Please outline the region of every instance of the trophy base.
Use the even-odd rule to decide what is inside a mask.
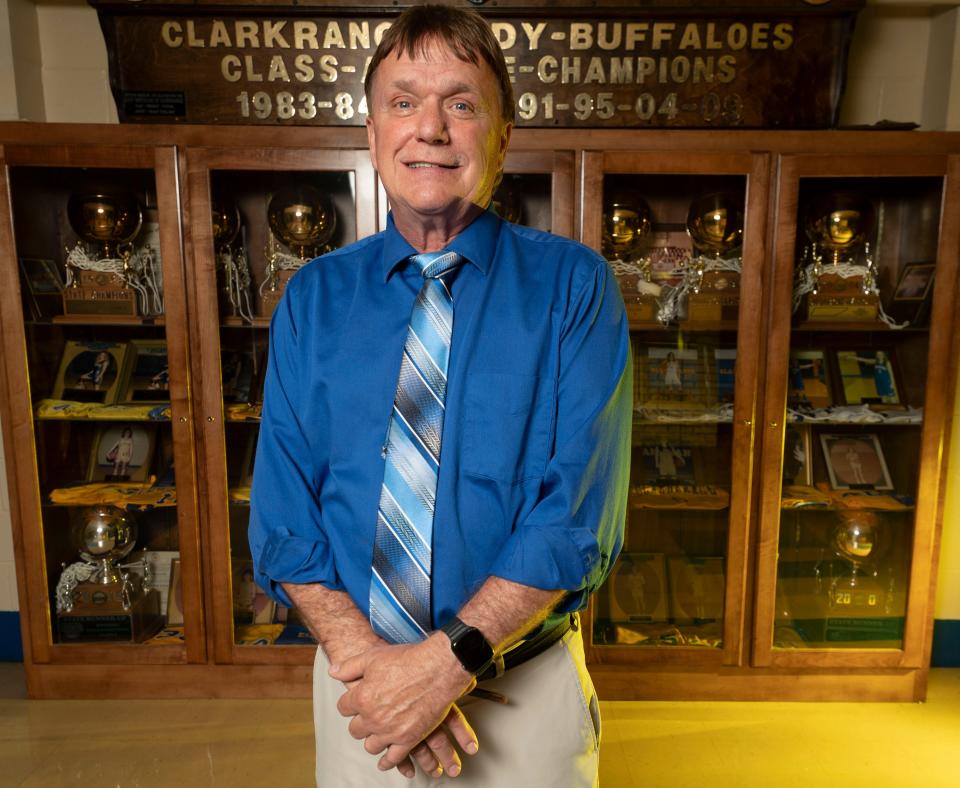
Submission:
[[[686,321],[698,322],[737,321],[739,313],[739,298],[737,294],[717,295],[719,294],[702,292],[698,294],[689,294],[688,299]]]
[[[277,282],[276,289],[266,291],[261,297],[262,309],[260,316],[269,318],[282,297],[287,283],[298,269],[285,269],[277,272]]]
[[[834,274],[824,273],[819,277],[819,293],[810,293],[807,297],[807,320],[815,322],[869,322],[877,320],[879,299],[876,294],[863,292],[863,278],[858,276],[844,278]]]
[[[659,304],[655,296],[649,295],[641,295],[625,298],[625,306],[629,322],[649,322],[657,320]]]
[[[863,295],[839,297],[835,295],[825,294],[810,294],[807,299],[807,320],[814,322],[869,322],[878,320],[878,298],[874,295]]]
[[[139,317],[136,292],[129,288],[109,284],[100,287],[84,286],[70,287],[65,290],[63,296],[64,315],[124,317]]]
[[[128,610],[123,609],[120,583],[109,584],[81,583],[73,590],[74,604],[72,611],[57,614],[60,643],[83,642],[141,642],[154,635],[164,624],[160,611],[160,598],[157,589],[151,589],[134,601]]]

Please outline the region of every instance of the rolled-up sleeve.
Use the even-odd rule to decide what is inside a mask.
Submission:
[[[606,261],[601,260],[571,302],[560,334],[555,441],[540,488],[540,496],[529,514],[517,525],[494,564],[491,574],[535,588],[568,590],[569,596],[559,613],[579,609],[606,578],[622,546],[628,493],[633,399],[633,378],[628,325],[620,291]]]
[[[329,543],[326,537],[316,488],[315,457],[304,425],[307,355],[301,345],[293,310],[296,282],[294,277],[276,308],[271,323],[268,365],[264,387],[264,399],[251,494],[251,510],[248,537],[254,564],[256,582],[272,597],[284,605],[293,606],[279,583],[319,583],[335,589],[341,588]]]

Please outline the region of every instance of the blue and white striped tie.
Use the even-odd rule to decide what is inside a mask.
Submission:
[[[370,594],[370,620],[375,631],[390,643],[418,642],[432,630],[431,597],[432,536],[445,404],[448,362],[453,321],[453,304],[448,285],[441,277],[462,262],[455,251],[414,255],[410,259],[420,270],[424,280],[412,310],[385,448],[385,470],[379,505],[373,555]]]

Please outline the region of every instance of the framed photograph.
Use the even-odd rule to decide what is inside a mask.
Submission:
[[[147,480],[154,451],[155,425],[135,422],[113,423],[101,426],[95,439],[87,476],[88,481],[109,482],[142,482]]]
[[[221,351],[221,366],[223,401],[228,404],[241,404],[251,402],[255,399],[256,392],[257,370],[256,357],[252,351],[226,349]]]
[[[904,266],[900,274],[893,296],[894,301],[902,302],[907,301],[920,302],[927,298],[933,285],[936,266],[935,263],[911,263]]]
[[[670,556],[669,561],[670,616],[674,623],[680,625],[701,624],[722,620],[725,594],[724,558],[713,556],[702,557],[680,556]]]
[[[665,561],[664,555],[659,553],[625,553],[620,555],[606,584],[608,590],[611,621],[642,623],[667,621],[668,613]]]
[[[54,260],[37,258],[19,258],[23,296],[34,319],[40,320],[47,319],[62,313],[63,304],[62,297],[64,282],[58,266]]]
[[[163,403],[170,401],[169,384],[169,377],[166,342],[162,340],[132,340],[129,345],[128,373],[125,378],[122,395],[119,401],[124,404]]]
[[[232,570],[233,611],[235,624],[272,624],[277,604],[255,583],[253,563],[252,559],[232,559]]]
[[[789,359],[788,378],[788,407],[795,409],[826,408],[833,404],[833,398],[829,383],[829,374],[827,368],[826,356],[824,350],[791,350]]]
[[[929,320],[936,266],[931,262],[907,263],[901,271],[888,307],[889,314],[898,321],[908,321],[913,325],[923,325]]]
[[[688,347],[681,349],[674,346],[648,346],[640,350],[638,362],[640,405],[647,408],[670,409],[702,409],[708,402],[708,387],[704,370],[704,362],[699,349]]]
[[[715,388],[716,402],[720,404],[730,404],[734,403],[735,382],[736,348],[717,348],[713,350],[714,368],[714,377],[713,384]]]
[[[782,484],[789,485],[812,486],[813,482],[811,444],[811,430],[806,426],[788,424],[785,429],[783,455],[783,463]]]
[[[847,405],[896,406],[902,405],[900,384],[895,369],[893,354],[891,348],[871,349],[838,349],[835,353],[843,403]]]
[[[893,490],[893,484],[888,470],[877,434],[849,434],[821,434],[820,439],[831,486],[835,490],[858,489]]]
[[[172,626],[183,625],[184,621],[183,610],[183,596],[181,578],[180,558],[177,557],[172,559],[170,567],[169,584],[166,612],[167,618],[167,626]]]
[[[662,440],[654,444],[645,444],[640,446],[633,456],[640,459],[640,467],[634,470],[635,483],[640,485],[663,486],[684,485],[693,486],[696,482],[696,473],[694,449],[688,444]]]
[[[120,394],[128,353],[128,343],[88,342],[68,341],[65,346],[51,397],[55,399],[106,404],[114,404]]]

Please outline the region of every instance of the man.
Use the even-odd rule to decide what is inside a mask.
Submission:
[[[486,210],[498,183],[512,129],[513,97],[502,54],[487,25],[474,12],[426,5],[404,11],[384,37],[366,74],[370,153],[393,208],[386,231],[313,261],[291,280],[273,318],[265,400],[253,487],[250,538],[259,584],[278,600],[298,608],[321,644],[313,673],[318,786],[378,786],[457,775],[464,786],[593,786],[597,778],[599,714],[574,614],[606,577],[622,543],[630,443],[632,376],[626,319],[620,293],[603,258],[571,241],[505,223]],[[464,765],[457,750],[478,754]]]

